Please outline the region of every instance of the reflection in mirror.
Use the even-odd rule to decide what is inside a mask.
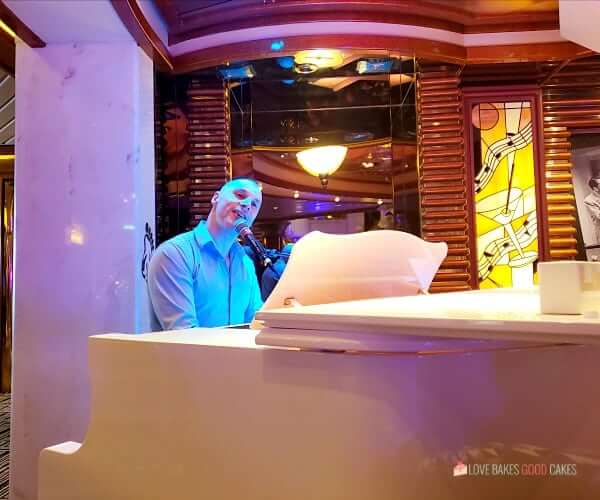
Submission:
[[[420,235],[416,156],[415,65],[413,58],[403,58],[380,51],[304,51],[304,54],[288,54],[275,58],[246,61],[175,77],[159,77],[161,127],[161,166],[158,170],[159,179],[158,228],[164,228],[161,239],[190,228],[189,204],[207,202],[189,198],[190,151],[200,144],[188,132],[188,122],[192,123],[189,88],[199,82],[222,82],[229,91],[229,132],[231,140],[231,175],[253,177],[262,184],[263,206],[253,229],[266,246],[280,251],[306,233],[315,230],[333,233],[346,233],[384,229],[397,229]],[[219,166],[203,166],[205,189],[218,184]],[[322,152],[326,146],[342,146],[337,162],[328,170]],[[311,165],[301,166],[296,154],[314,148]]]
[[[231,82],[232,150],[234,175],[251,175],[263,183],[264,203],[257,224],[268,244],[279,246],[276,229],[281,221],[292,221],[298,233],[313,230],[343,233],[385,228],[420,234],[418,206],[416,161],[416,127],[414,61],[379,52],[342,52],[342,62],[335,67],[299,69],[292,56],[248,62],[243,64],[253,76],[242,81]],[[323,183],[320,178],[310,175],[298,162],[297,153],[308,149],[334,145],[348,147],[347,152],[340,168]]]

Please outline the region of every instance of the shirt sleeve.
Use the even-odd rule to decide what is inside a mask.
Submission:
[[[247,258],[247,270],[250,277],[250,288],[251,286],[249,304],[245,312],[244,317],[244,322],[249,323],[253,320],[256,312],[262,307],[263,303],[261,298],[261,294],[257,278],[255,273],[253,264],[249,258]]]
[[[168,330],[192,328],[198,326],[194,297],[193,278],[191,269],[185,261],[184,257],[176,247],[160,246],[152,257],[149,266],[148,285],[151,302],[155,313],[163,329]]]

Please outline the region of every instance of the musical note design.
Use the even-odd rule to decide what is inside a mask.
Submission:
[[[519,246],[518,248],[509,236],[502,238],[496,239],[486,246],[478,261],[478,272],[480,281],[487,279],[497,263],[519,248],[527,248],[537,237],[537,218],[535,212],[531,212],[522,227],[518,229],[515,233]],[[535,256],[531,253],[530,257],[535,257],[533,260],[537,259],[537,252]],[[519,265],[527,265],[522,262]]]
[[[510,154],[525,148],[532,143],[533,135],[533,126],[530,121],[521,131],[512,134],[491,144],[486,152],[482,168],[475,177],[476,189],[481,192],[487,185],[492,178],[498,166],[502,160]]]

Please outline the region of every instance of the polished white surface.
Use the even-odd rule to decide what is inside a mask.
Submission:
[[[487,498],[526,500],[592,499],[600,496],[595,470],[600,463],[599,391],[593,382],[600,377],[599,350],[577,346],[553,346],[524,349],[495,349],[493,341],[488,352],[463,351],[451,354],[405,355],[344,354],[254,347],[252,331],[201,330],[133,336],[115,335],[95,337],[90,340],[90,365],[93,388],[92,415],[84,443],[65,442],[42,451],[40,459],[40,500],[195,500],[199,498],[261,500],[366,500],[479,500]],[[459,459],[468,465],[558,463],[576,464],[576,477],[452,477],[452,470]]]
[[[150,330],[145,284],[140,271],[146,222],[154,225],[153,77],[151,60],[133,43],[73,45],[49,45],[42,49],[32,49],[18,42],[16,54],[15,269],[11,467],[11,499],[35,499],[38,455],[41,449],[55,442],[82,439],[88,422],[90,397],[87,370],[87,336],[112,331],[138,332]]]
[[[393,297],[260,311],[256,316],[265,326],[257,341],[269,345],[288,345],[276,342],[277,333],[286,334],[287,329],[303,330],[307,336],[322,335],[327,332],[341,332],[349,339],[353,333],[398,336],[410,335],[476,339],[514,340],[528,342],[564,342],[600,344],[600,319],[577,315],[546,315],[540,313],[540,300],[537,288],[527,289],[501,289],[401,297]]]

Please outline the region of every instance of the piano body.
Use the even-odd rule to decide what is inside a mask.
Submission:
[[[538,290],[494,290],[435,295],[415,294],[427,289],[446,249],[382,231],[366,237],[310,235],[295,248],[284,276],[257,317],[262,329],[202,329],[134,335],[113,334],[91,337],[89,355],[92,389],[92,412],[84,443],[64,442],[41,451],[39,500],[202,499],[292,500],[507,499],[591,499],[600,497],[600,361],[600,320],[576,316],[540,315]],[[349,246],[343,257],[318,270],[334,276],[344,267],[348,270],[333,280],[320,273],[318,286],[311,285],[314,255],[338,255],[338,245]],[[356,260],[373,237],[385,240],[388,251],[379,267],[375,258]],[[377,298],[361,298],[367,287],[378,291],[377,282],[387,291]],[[342,296],[343,302],[322,303],[326,286],[334,300]],[[399,264],[387,265],[389,259],[407,264],[413,273]],[[368,286],[355,276],[368,275]]]

